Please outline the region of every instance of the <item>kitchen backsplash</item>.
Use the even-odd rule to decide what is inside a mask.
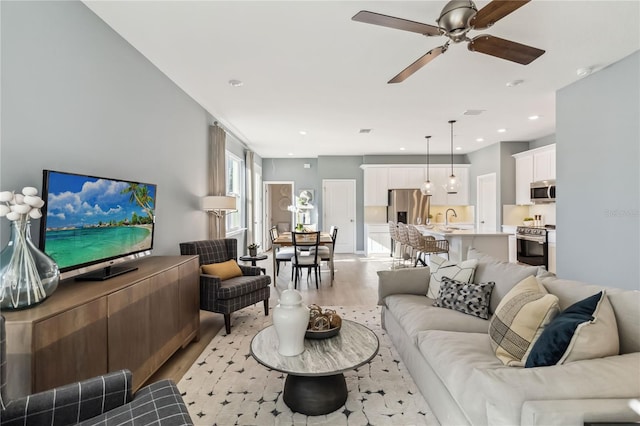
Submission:
[[[450,212],[450,223],[474,223],[475,206],[431,206],[432,223],[436,223],[439,219],[440,223],[445,223],[444,214],[448,208],[452,208],[456,211],[457,217],[453,217]],[[387,207],[372,207],[365,207],[364,218],[365,223],[371,224],[380,223],[387,223]],[[437,216],[439,212],[441,215]]]
[[[503,225],[510,225],[515,226],[522,225],[523,219],[526,217],[535,217],[535,215],[542,215],[542,220],[543,224],[556,224],[556,206],[554,202],[550,204],[540,204],[528,206],[514,205],[503,205]]]

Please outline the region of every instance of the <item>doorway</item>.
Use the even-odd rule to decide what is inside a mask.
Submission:
[[[481,232],[489,232],[497,230],[497,183],[496,173],[492,173],[488,174],[477,176],[477,204],[476,229]]]
[[[352,179],[325,179],[323,182],[323,226],[326,232],[332,226],[338,226],[338,237],[336,241],[335,248],[336,253],[355,253],[356,229],[356,181]]]
[[[263,239],[262,246],[265,251],[271,249],[271,243],[269,231],[273,226],[277,227],[279,232],[286,232],[291,231],[293,222],[293,212],[288,208],[294,204],[293,190],[294,186],[294,182],[290,181],[263,181],[263,203],[264,207],[263,212]]]

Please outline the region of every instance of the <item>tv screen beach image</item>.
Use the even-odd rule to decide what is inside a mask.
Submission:
[[[156,187],[152,185],[55,172],[49,172],[45,245],[45,252],[55,260],[60,269],[90,263],[123,255],[151,249],[152,243]]]

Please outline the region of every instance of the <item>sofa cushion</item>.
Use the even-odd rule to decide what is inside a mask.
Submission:
[[[437,255],[429,255],[429,267],[431,272],[427,296],[432,299],[436,299],[441,285],[442,277],[446,277],[464,282],[470,282],[474,274],[475,269],[478,262],[476,259],[470,259],[457,263],[446,259]]]
[[[243,276],[242,271],[235,260],[232,259],[227,261],[223,262],[202,265],[201,268],[202,273],[219,277],[221,280],[225,280],[236,277]]]
[[[634,290],[627,290],[607,288],[607,296],[613,308],[616,319],[619,337],[621,354],[640,352],[640,308],[640,291]],[[588,285],[582,282],[555,278],[548,278],[541,281],[547,290],[559,298],[560,308],[564,309],[572,304],[601,290],[602,286]]]
[[[525,401],[540,400],[556,400],[630,398],[640,396],[640,353],[633,353],[602,358],[572,362],[567,364],[533,368],[485,368],[476,370],[477,382],[481,389],[488,390],[483,394],[486,400],[488,423],[492,425],[509,425],[520,424],[522,406]]]
[[[486,424],[485,399],[483,395],[492,389],[481,389],[474,373],[477,368],[494,368],[511,369],[502,364],[495,356],[486,333],[470,333],[433,330],[419,333],[418,340],[418,346],[422,355],[444,384],[449,392],[465,413],[471,424]]]
[[[494,287],[494,282],[476,284],[463,282],[451,279],[443,276],[438,296],[434,303],[434,306],[455,310],[470,315],[485,319],[489,319],[488,307],[492,291]]]
[[[494,313],[500,301],[513,287],[524,279],[529,276],[538,276],[546,271],[538,266],[523,265],[514,263],[505,262],[480,252],[473,248],[468,249],[468,258],[478,260],[473,279],[473,282],[495,282],[495,286],[492,293],[489,308],[489,313]]]
[[[556,316],[559,310],[557,297],[548,293],[535,277],[530,276],[519,283],[502,299],[490,322],[489,333],[491,344],[495,351],[496,355],[505,365],[514,366],[524,366],[533,345],[545,326]]]
[[[528,358],[525,367],[547,366],[588,359],[617,355],[619,350],[618,335],[614,313],[604,290],[574,304],[559,314],[547,325],[534,345]]]
[[[415,344],[419,332],[426,330],[443,330],[482,333],[487,333],[489,321],[465,314],[453,310],[435,307],[433,305],[433,300],[424,296],[414,295],[400,294],[387,296],[384,301],[389,311],[395,318]]]

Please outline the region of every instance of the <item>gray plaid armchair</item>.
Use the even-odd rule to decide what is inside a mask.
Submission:
[[[167,380],[162,380],[141,389],[132,397],[131,386],[131,371],[123,370],[9,401],[6,396],[6,353],[5,322],[4,317],[0,316],[0,426],[32,426],[51,425],[55,426],[72,425],[145,425],[172,426],[193,425],[186,406],[174,382]]]
[[[268,315],[271,277],[264,275],[260,275],[262,268],[250,266],[239,265],[244,276],[222,280],[218,277],[212,275],[200,274],[200,308],[211,312],[222,313],[224,317],[226,333],[230,334],[231,329],[230,314],[247,306],[263,301],[264,305],[265,315]],[[224,262],[232,259],[237,261],[237,239],[219,239],[217,240],[204,240],[180,243],[180,251],[182,255],[199,255],[200,265]]]

